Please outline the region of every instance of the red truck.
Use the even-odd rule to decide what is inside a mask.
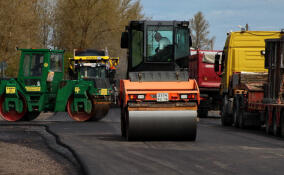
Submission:
[[[208,111],[211,110],[218,109],[218,103],[216,103],[217,99],[219,101],[220,97],[219,92],[220,82],[221,80],[217,73],[214,70],[214,65],[215,55],[217,54],[221,55],[223,51],[219,50],[191,50],[191,55],[189,58],[189,75],[191,79],[196,79],[197,82],[199,87],[200,93],[200,104],[198,108],[198,116],[201,117],[207,117],[208,115]]]

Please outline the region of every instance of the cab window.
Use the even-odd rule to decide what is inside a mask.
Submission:
[[[54,72],[62,72],[63,66],[63,55],[61,54],[51,54],[50,61],[50,70]]]
[[[29,76],[36,77],[41,76],[42,72],[43,65],[44,59],[44,55],[42,54],[37,54],[33,53],[35,54],[28,54],[24,56],[24,63],[23,68],[24,72],[24,76]]]

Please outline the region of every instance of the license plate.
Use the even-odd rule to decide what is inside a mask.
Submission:
[[[168,101],[168,93],[157,93],[157,101],[160,102],[164,102]]]

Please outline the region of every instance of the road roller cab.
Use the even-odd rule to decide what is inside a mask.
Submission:
[[[106,116],[109,110],[111,104],[115,102],[117,97],[115,90],[116,90],[114,78],[116,70],[116,68],[119,63],[119,57],[109,57],[107,51],[90,49],[74,49],[74,58],[69,58],[69,75],[72,79],[77,80],[81,80],[85,82],[89,82],[92,85],[88,91],[88,95],[92,101],[96,118],[95,116],[92,119],[99,120]]]
[[[195,140],[196,136],[197,108],[200,99],[198,86],[195,80],[190,80],[188,73],[188,65],[189,48],[191,44],[190,30],[186,21],[132,21],[126,28],[126,32],[122,33],[121,48],[128,48],[128,65],[127,80],[121,80],[120,85],[121,115],[121,124],[122,136],[126,136],[129,139],[161,138],[174,139],[182,139]]]
[[[1,96],[1,103],[0,112],[3,118],[9,121],[16,121],[22,119],[30,120],[34,118],[39,115],[39,111],[48,110],[47,108],[53,108],[50,106],[45,106],[44,102],[47,98],[46,94],[51,93],[56,93],[58,89],[60,81],[63,79],[63,58],[64,50],[34,49],[19,49],[21,52],[21,56],[19,68],[18,77],[9,79],[2,79],[1,82],[0,92]]]
[[[81,49],[74,49],[74,58],[69,58],[69,75],[72,79],[79,80],[81,79],[86,81],[90,81],[94,82],[95,93],[93,92],[95,102],[102,103],[110,104],[113,100],[114,96],[115,84],[114,77],[116,72],[116,68],[119,62],[119,57],[110,57],[106,52],[101,50]]]

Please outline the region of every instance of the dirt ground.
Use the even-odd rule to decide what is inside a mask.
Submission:
[[[77,167],[76,169],[73,164],[65,158],[52,150],[46,145],[46,141],[36,132],[27,132],[17,128],[13,129],[3,129],[6,127],[0,128],[0,175],[8,174],[10,175],[14,174],[29,175],[62,175],[66,174],[67,175],[80,174]]]
[[[0,174],[36,174],[69,174],[66,170],[67,167],[64,167],[65,165],[58,162],[52,159],[50,156],[43,152],[35,149],[29,148],[25,146],[21,146],[14,144],[0,142]]]

